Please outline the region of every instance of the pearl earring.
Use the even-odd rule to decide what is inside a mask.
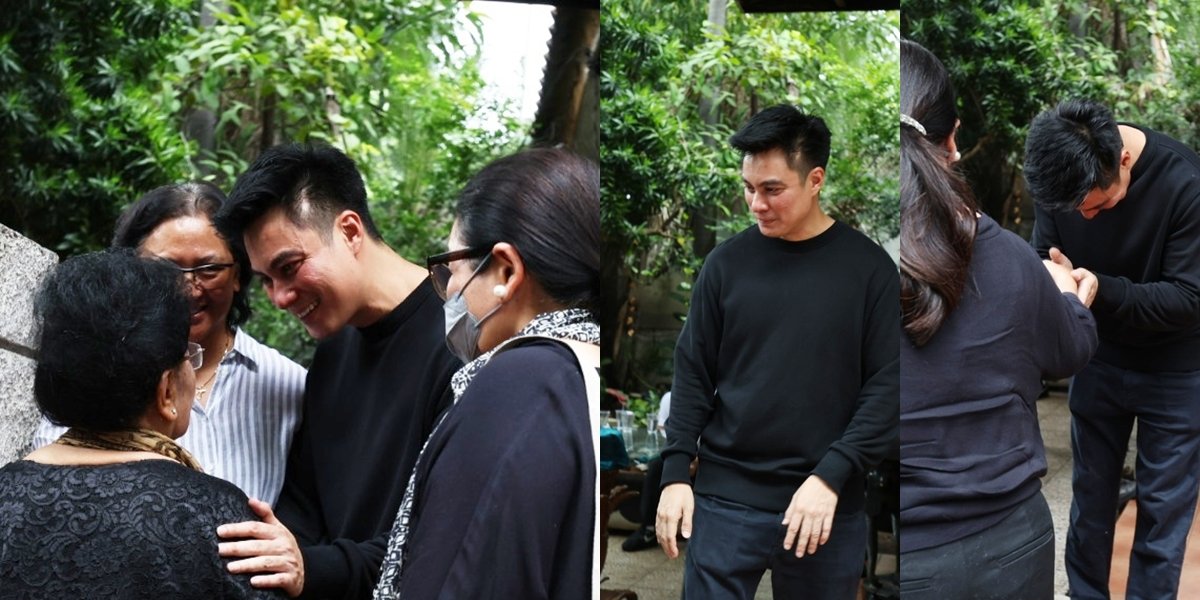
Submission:
[[[956,150],[953,154],[952,161],[954,162],[958,162],[961,158],[961,152],[960,152]]]
[[[508,290],[505,285],[496,285],[493,289],[493,294],[497,297],[503,297],[507,294]]]
[[[171,412],[173,416],[177,416],[177,409],[173,408],[172,407]]]

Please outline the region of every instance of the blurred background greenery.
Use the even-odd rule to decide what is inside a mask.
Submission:
[[[487,162],[529,142],[530,119],[519,119],[509,101],[485,95],[479,68],[482,24],[470,4],[451,0],[234,0],[13,0],[0,11],[0,221],[64,257],[105,247],[121,209],[159,184],[195,179],[210,180],[226,191],[263,148],[289,141],[326,141],[342,149],[357,162],[367,184],[372,214],[389,245],[414,262],[443,248],[454,197],[469,177]],[[251,301],[256,313],[246,327],[256,337],[307,365],[314,344],[294,319],[272,307],[257,285]]]
[[[1200,3],[1177,0],[1148,0],[1141,2],[1102,0],[998,1],[902,0],[901,29],[904,36],[924,45],[946,64],[957,91],[962,125],[957,141],[964,157],[960,164],[971,181],[983,209],[1007,227],[1028,238],[1033,227],[1033,206],[1020,173],[1028,124],[1040,112],[1068,98],[1087,98],[1108,104],[1119,119],[1154,128],[1200,150]]]
[[[741,157],[727,145],[728,137],[755,112],[778,103],[791,103],[826,120],[832,132],[832,151],[821,201],[826,211],[884,243],[898,236],[898,12],[744,14],[737,4],[694,0],[666,3],[649,0],[603,0],[601,99],[601,129],[603,279],[602,351],[604,381],[632,406],[648,413],[671,384],[672,351],[687,308],[691,284],[704,257],[720,240],[752,224],[745,207],[740,176]]]

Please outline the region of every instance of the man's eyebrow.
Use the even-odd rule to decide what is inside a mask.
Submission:
[[[267,267],[269,271],[277,271],[283,265],[295,259],[304,256],[300,250],[290,249],[281,252],[274,257],[272,259]],[[265,273],[252,269],[253,274],[262,277],[267,277]]]
[[[760,187],[765,187],[775,185],[785,185],[782,179],[775,178],[771,178],[755,184],[744,178],[742,178],[743,182],[749,185],[756,185]]]

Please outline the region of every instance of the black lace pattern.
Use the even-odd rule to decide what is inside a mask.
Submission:
[[[251,588],[247,577],[231,575],[217,553],[215,529],[221,524],[255,519],[243,494],[232,485],[166,460],[144,460],[135,462],[94,466],[55,466],[19,460],[0,469],[0,589],[4,598],[117,598],[126,599],[277,598],[281,596]]]

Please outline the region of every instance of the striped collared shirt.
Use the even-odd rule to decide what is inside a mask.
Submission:
[[[306,373],[304,368],[239,329],[233,346],[222,360],[205,407],[194,402],[187,432],[176,441],[199,461],[206,473],[231,482],[250,496],[274,505],[281,490],[293,434],[299,424]],[[52,442],[67,429],[53,425],[43,417],[34,435],[33,447],[37,448]]]

